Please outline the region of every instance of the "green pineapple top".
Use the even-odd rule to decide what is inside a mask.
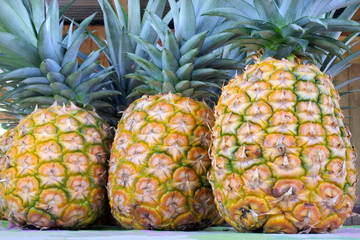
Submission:
[[[61,104],[71,102],[86,108],[96,109],[101,116],[112,118],[107,113],[107,108],[113,108],[112,104],[105,99],[114,94],[119,94],[119,91],[104,90],[104,86],[108,86],[110,82],[104,79],[111,73],[111,68],[100,69],[97,60],[102,50],[93,51],[89,56],[85,56],[84,61],[80,63],[78,57],[80,53],[78,48],[88,36],[85,31],[95,14],[87,18],[73,31],[73,21],[68,31],[63,36],[63,29],[64,21],[61,21],[58,2],[53,0],[48,7],[43,0],[1,0],[0,19],[0,68],[5,71],[0,76],[0,86],[4,95],[0,98],[0,106],[9,117],[1,120],[6,121],[5,127],[11,127],[17,124],[19,118],[30,113],[36,106],[43,107],[48,107],[56,101]]]
[[[244,52],[239,55],[239,49],[231,46],[219,48],[235,34],[220,32],[232,25],[232,21],[224,21],[222,17],[206,16],[202,15],[210,10],[224,5],[224,1],[212,0],[188,0],[184,1],[166,0],[149,1],[143,14],[141,17],[140,0],[128,0],[128,15],[117,0],[113,0],[113,4],[108,0],[98,0],[103,12],[106,37],[106,43],[92,34],[93,40],[101,47],[105,47],[104,52],[110,65],[114,67],[115,72],[110,77],[113,83],[113,88],[122,92],[122,96],[114,96],[113,101],[118,103],[119,112],[127,108],[130,103],[142,94],[154,94],[158,92],[180,92],[186,95],[218,95],[219,90],[213,89],[222,81],[233,75],[235,71],[226,73],[222,70],[235,69],[239,70],[244,66],[238,63],[245,57]],[[174,23],[175,33],[167,26],[170,21]],[[164,12],[167,1],[171,8],[169,12]],[[160,37],[164,48],[156,45]],[[204,83],[210,78],[213,78],[206,88]],[[194,82],[206,74],[202,82]],[[154,82],[149,78],[157,78]],[[152,67],[148,69],[144,64]],[[160,71],[161,75],[154,73]],[[179,68],[178,73],[174,68]],[[183,46],[187,40],[187,46]]]
[[[147,12],[142,16],[141,13],[140,0],[128,0],[128,13],[118,0],[98,0],[98,2],[103,14],[105,34],[107,39],[103,40],[96,36],[96,33],[89,33],[92,39],[103,51],[108,63],[114,71],[106,78],[112,83],[104,87],[105,89],[118,91],[122,95],[112,95],[106,100],[116,107],[113,109],[108,109],[109,113],[115,121],[116,124],[123,112],[131,103],[135,99],[132,97],[128,97],[134,87],[138,86],[139,82],[134,79],[125,78],[126,74],[134,72],[136,65],[133,60],[127,57],[125,53],[130,52],[143,57],[147,57],[145,52],[128,34],[134,34],[143,38],[153,44],[157,43],[157,34],[152,29],[150,23],[146,18]],[[148,1],[146,8],[147,11],[151,11],[158,15],[162,16],[164,11],[167,0],[157,0],[155,1]],[[106,69],[102,65],[101,68]]]
[[[264,50],[263,58],[270,57],[274,57],[278,59],[285,58],[294,55],[303,59],[309,60],[323,66],[326,61],[334,61],[333,57],[340,59],[345,51],[350,51],[348,43],[355,36],[353,35],[343,41],[337,40],[341,32],[360,32],[360,24],[355,21],[349,20],[359,7],[360,0],[349,0],[345,1],[333,0],[224,0],[228,3],[227,7],[211,10],[207,14],[215,16],[221,16],[237,22],[236,26],[226,31],[236,34],[235,43],[249,51],[255,51]],[[346,8],[338,17],[334,17],[335,11],[341,8]]]
[[[240,69],[242,66],[237,59],[224,58],[224,49],[220,48],[235,34],[231,33],[219,33],[223,26],[219,22],[219,18],[209,19],[205,22],[202,15],[199,11],[208,10],[216,6],[215,1],[209,1],[200,9],[199,1],[193,0],[180,0],[178,4],[174,1],[169,1],[171,9],[170,13],[174,23],[174,32],[167,25],[166,18],[162,19],[153,13],[148,12],[150,23],[160,38],[162,44],[157,46],[136,35],[131,35],[134,40],[144,49],[150,58],[146,59],[129,52],[127,56],[136,62],[140,67],[135,73],[126,75],[129,78],[136,79],[144,83],[133,89],[133,92],[128,96],[135,96],[145,94],[155,94],[165,92],[179,93],[185,96],[197,99],[203,99],[208,100],[217,96],[219,92],[217,88],[221,87],[224,81],[232,77],[227,70]]]

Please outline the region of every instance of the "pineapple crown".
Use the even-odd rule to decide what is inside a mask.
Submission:
[[[355,21],[349,20],[359,7],[360,0],[337,1],[339,0],[295,0],[291,1],[283,0],[225,0],[229,6],[212,10],[206,14],[214,16],[221,16],[233,21],[237,22],[236,26],[225,31],[236,35],[234,43],[248,51],[264,51],[262,58],[270,57],[274,57],[278,59],[285,58],[294,55],[300,58],[323,65],[326,57],[330,55],[329,61],[334,57],[341,58],[344,52],[350,50],[346,43],[341,41],[337,40],[341,32],[360,32],[360,24]],[[336,18],[334,18],[335,10],[346,7],[346,9]]]
[[[245,58],[245,52],[239,53],[239,49],[230,45],[220,47],[235,34],[231,33],[220,33],[232,25],[232,21],[226,21],[221,17],[208,16],[202,15],[210,10],[225,5],[224,1],[212,0],[205,1],[199,0],[188,0],[184,1],[166,0],[149,1],[141,18],[140,0],[128,0],[128,15],[118,1],[114,0],[113,5],[107,0],[98,0],[103,12],[106,37],[106,43],[95,36],[91,35],[93,39],[100,47],[105,47],[104,52],[110,64],[116,73],[109,76],[114,83],[112,87],[122,92],[122,96],[113,96],[115,100],[123,111],[138,95],[145,93],[153,93],[174,90],[177,83],[170,88],[169,82],[163,84],[163,77],[151,85],[149,81],[144,84],[144,78],[138,74],[145,73],[144,69],[137,71],[137,75],[132,74],[139,66],[141,61],[154,63],[162,53],[161,47],[156,45],[159,39],[165,44],[175,44],[179,50],[186,40],[195,35],[200,34],[191,41],[198,41],[198,47],[203,46],[202,50],[198,49],[199,53],[192,52],[187,55],[192,61],[212,51],[217,54],[212,67],[217,70],[232,69],[240,70],[243,65],[238,63]],[[167,25],[173,20],[175,32],[172,36],[172,32]],[[164,9],[167,1],[171,7],[170,11],[164,14]],[[188,83],[181,83],[185,85],[179,88],[183,91],[189,89]],[[167,48],[167,52],[174,54],[172,48]],[[225,79],[234,74],[229,71]],[[207,53],[206,49],[209,45],[212,48]],[[172,39],[165,40],[165,35]],[[145,87],[149,83],[151,88]],[[159,66],[161,70],[163,65]]]
[[[141,16],[140,0],[128,0],[128,15],[118,0],[109,1],[110,0],[98,0],[100,6],[102,10],[104,18],[104,23],[106,38],[106,42],[100,39],[94,34],[90,33],[90,35],[93,40],[99,47],[104,49],[104,53],[108,61],[109,65],[113,67],[114,73],[109,76],[109,78],[113,85],[105,87],[108,89],[115,89],[123,94],[122,95],[112,96],[110,101],[116,103],[117,108],[113,115],[120,119],[121,115],[121,111],[125,109],[134,100],[126,97],[132,92],[132,89],[138,85],[137,81],[125,77],[126,74],[134,72],[135,64],[133,60],[126,56],[125,52],[130,52],[142,57],[147,57],[145,51],[129,36],[132,34],[140,36],[152,44],[155,44],[158,38],[157,34],[152,29],[150,23],[146,20],[147,12],[150,11],[158,15],[162,16],[166,5],[166,0],[148,1],[144,15]]]
[[[203,99],[210,99],[217,96],[218,92],[216,88],[220,88],[224,81],[232,77],[227,70],[238,69],[244,66],[235,59],[224,58],[224,44],[235,35],[232,33],[219,33],[229,26],[229,22],[223,23],[223,19],[217,18],[212,19],[207,16],[202,16],[203,13],[217,6],[217,1],[206,1],[204,5],[200,5],[200,1],[190,0],[181,0],[177,3],[173,0],[169,0],[171,9],[169,13],[174,23],[174,32],[168,27],[167,16],[163,19],[151,12],[148,12],[149,21],[162,42],[157,46],[134,34],[131,35],[132,39],[138,43],[148,55],[151,59],[146,59],[131,53],[127,53],[128,57],[138,64],[139,68],[135,73],[127,74],[126,77],[138,80],[145,83],[134,88],[133,92],[129,96],[135,96],[145,94],[155,94],[165,92],[179,93],[187,97]]]
[[[104,89],[105,85],[110,85],[110,81],[103,80],[111,73],[111,68],[104,69],[97,71],[99,64],[96,62],[102,50],[93,51],[80,65],[78,59],[79,47],[88,36],[85,32],[94,15],[89,16],[73,31],[74,22],[71,22],[68,32],[63,36],[64,21],[59,17],[63,14],[59,10],[58,2],[54,0],[49,6],[42,0],[1,0],[0,19],[0,67],[6,71],[0,75],[0,82],[3,95],[0,99],[1,106],[10,117],[7,121],[7,128],[17,123],[17,119],[32,112],[36,105],[40,107],[49,107],[55,100],[59,103],[67,103],[71,101],[83,107],[95,108],[106,116],[104,109],[114,107],[103,99],[120,92]]]

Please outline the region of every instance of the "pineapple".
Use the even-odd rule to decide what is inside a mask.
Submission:
[[[311,4],[307,1],[280,1],[268,0],[246,1],[229,1],[234,7],[214,10],[208,14],[228,17],[239,22],[237,27],[228,31],[239,34],[234,42],[250,51],[263,51],[262,57],[246,67],[244,73],[235,76],[224,88],[215,110],[215,123],[212,136],[213,141],[211,153],[212,166],[208,176],[214,192],[216,205],[227,222],[239,231],[263,231],[269,233],[330,232],[341,226],[351,213],[355,199],[356,170],[355,165],[356,154],[351,142],[351,135],[344,123],[344,117],[339,104],[340,97],[333,84],[331,77],[321,71],[319,67],[305,59],[315,60],[320,67],[326,57],[340,56],[347,48],[345,44],[332,38],[332,34],[343,29],[347,31],[359,31],[360,23],[343,19],[344,15],[340,15],[339,19],[330,19],[337,8],[346,7],[349,2],[330,1],[322,6],[324,0]],[[359,4],[346,8],[344,14],[354,13],[358,8]]]
[[[58,227],[65,228],[84,228],[94,222],[105,210],[106,192],[105,185],[107,178],[106,170],[107,166],[107,159],[112,137],[109,131],[109,125],[94,112],[89,111],[79,108],[72,104],[68,106],[60,106],[56,104],[46,109],[37,109],[21,120],[18,126],[13,130],[14,134],[12,145],[6,153],[6,159],[1,175],[0,193],[3,200],[3,208],[5,217],[19,226],[30,225],[40,228]]]
[[[152,30],[149,21],[146,20],[147,11],[151,11],[159,15],[163,15],[164,7],[165,9],[166,0],[149,1],[144,14],[141,19],[140,0],[134,0],[128,1],[128,15],[120,4],[118,0],[111,1],[105,0],[97,0],[102,10],[104,19],[104,25],[106,36],[106,41],[99,38],[93,33],[89,33],[95,43],[103,50],[108,63],[114,70],[108,77],[112,84],[104,87],[111,90],[115,89],[122,94],[110,96],[106,101],[111,105],[115,106],[106,113],[112,117],[111,125],[116,125],[123,112],[135,98],[128,97],[134,87],[138,85],[133,80],[127,79],[124,75],[134,72],[134,67],[135,63],[131,59],[126,57],[125,53],[130,52],[135,53],[140,56],[144,56],[144,51],[129,35],[129,33],[140,35],[150,42],[155,43],[157,37],[156,33]],[[120,225],[110,212],[110,206],[106,212],[95,224],[100,225]]]
[[[208,152],[210,145],[211,127],[214,121],[213,112],[205,103],[194,99],[209,99],[217,94],[215,89],[228,77],[227,72],[223,70],[238,66],[237,61],[220,58],[221,52],[213,52],[233,35],[227,34],[221,38],[216,38],[207,31],[197,32],[197,24],[193,2],[188,0],[181,0],[178,7],[174,1],[170,1],[175,24],[174,33],[169,29],[165,21],[161,20],[156,14],[148,12],[149,21],[160,38],[163,47],[155,46],[139,36],[131,35],[133,40],[150,56],[150,61],[131,53],[126,55],[141,67],[134,73],[125,76],[145,83],[134,88],[129,97],[145,94],[128,107],[120,120],[112,148],[109,166],[109,177],[108,184],[110,205],[114,216],[122,226],[128,229],[191,230],[204,229],[220,219],[214,203],[211,188],[206,176],[210,163]]]
[[[9,149],[13,141],[14,132],[12,129],[5,132],[5,133],[0,136],[0,179],[2,179],[1,176],[2,169],[5,167],[6,155],[7,150]],[[0,219],[4,218],[3,217],[2,204],[3,206],[3,198],[0,197]]]
[[[130,229],[193,230],[202,229],[210,225],[218,216],[213,200],[211,188],[206,178],[206,174],[210,164],[208,149],[210,145],[210,128],[213,124],[213,111],[205,104],[177,94],[165,93],[151,96],[144,96],[133,103],[124,113],[119,123],[112,150],[109,166],[109,178],[108,182],[110,205],[114,216],[123,227]]]
[[[97,61],[100,49],[85,57],[80,65],[78,58],[80,45],[87,37],[85,31],[93,16],[86,19],[73,31],[73,21],[67,33],[63,35],[63,22],[60,18],[57,0],[48,5],[42,0],[23,1],[1,0],[2,7],[10,12],[17,12],[14,19],[5,19],[6,15],[0,14],[0,67],[5,70],[0,76],[1,82],[0,87],[4,94],[1,98],[1,106],[11,118],[3,119],[5,127],[14,127],[12,142],[4,157],[5,163],[1,164],[0,201],[5,218],[20,226],[31,225],[40,228],[58,227],[63,228],[83,228],[88,226],[104,213],[108,203],[106,197],[107,165],[112,137],[110,126],[91,109],[96,108],[101,116],[111,121],[115,116],[107,115],[107,110],[113,107],[104,99],[119,92],[103,89],[110,83],[104,79],[111,73],[111,68],[98,71],[99,65]],[[13,29],[8,26],[19,23],[18,29]],[[18,119],[22,119],[18,125]],[[63,106],[58,106],[56,102]]]

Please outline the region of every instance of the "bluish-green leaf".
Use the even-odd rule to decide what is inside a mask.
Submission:
[[[81,70],[83,74],[83,77],[84,79],[89,77],[90,76],[95,73],[96,74],[97,74],[95,70],[99,64],[98,63],[94,63],[90,65]]]
[[[110,3],[106,0],[98,0],[99,3],[104,15],[104,24],[106,39],[108,46],[108,58],[111,65],[115,66],[115,69],[118,74],[118,77],[120,77],[120,63],[118,59],[119,53],[121,52],[120,47],[120,41],[124,38],[123,34],[126,33],[123,31],[124,27],[120,23]]]
[[[360,56],[360,51],[358,51],[350,55],[339,61],[329,68],[326,74],[330,75],[334,77],[342,71],[340,70],[342,70],[355,59]]]
[[[60,71],[61,74],[65,76],[67,76],[71,74],[72,73],[77,70],[78,66],[78,61],[76,60],[72,60],[74,61],[69,62],[62,67]],[[79,68],[79,70],[83,70],[81,69]]]
[[[149,55],[155,64],[160,67],[162,66],[162,62],[161,61],[162,55],[160,50],[156,48],[153,44],[151,44],[145,40],[135,35],[131,34],[130,35]]]
[[[208,64],[207,67],[215,69],[230,70],[239,70],[244,68],[245,67],[245,63],[243,63],[243,62],[231,59],[227,59],[221,58],[222,59],[217,59]]]
[[[174,0],[168,0],[170,7],[170,11],[172,15],[172,19],[174,24],[174,29],[179,29],[179,16],[180,12],[179,11],[179,7],[176,1]]]
[[[38,39],[37,46],[38,50],[41,60],[48,59],[52,59],[60,65],[62,58],[58,55],[58,51],[56,51],[56,47],[52,41],[52,39],[46,27],[46,24],[43,24],[40,29]]]
[[[42,0],[30,0],[32,1],[28,1],[30,5],[32,13],[32,21],[33,21],[36,32],[38,32],[42,24],[45,20],[44,1]]]
[[[56,48],[52,49],[52,50],[56,52],[57,55],[61,55],[59,53],[60,51],[58,47],[58,43],[60,43],[62,39],[62,33],[59,28],[59,22],[60,18],[59,5],[57,0],[55,0],[50,2],[50,4],[47,9],[45,22],[46,28],[49,32],[52,43]]]
[[[60,73],[58,72],[49,72],[46,76],[50,83],[61,82],[61,83],[64,82],[66,77]]]
[[[286,25],[286,23],[284,19],[281,15],[277,6],[274,0],[254,0],[254,5],[259,15],[264,21],[268,21],[275,25],[279,27],[282,27]]]
[[[26,23],[28,18],[27,16],[22,17],[17,13],[17,9],[13,9],[9,3],[7,1],[1,0],[0,3],[1,7],[0,8],[0,25],[3,28],[7,29],[8,32],[13,34],[20,38],[21,38],[27,41],[32,45],[35,46],[37,45],[37,42],[35,33],[29,24],[30,23]],[[16,0],[14,1],[18,1],[20,0]]]
[[[76,60],[80,46],[84,41],[87,37],[88,36],[84,33],[77,38],[76,38],[69,48],[67,49],[65,54],[63,58],[62,65],[63,66],[68,63],[73,61]]]
[[[303,0],[299,0],[293,1],[292,1],[287,0],[283,1],[279,9],[280,14],[283,16],[286,22],[287,24],[296,20],[301,16],[302,10],[304,4]]]
[[[129,20],[128,24],[129,32],[135,35],[139,35],[141,30],[141,19],[140,4],[140,0],[130,0],[132,1],[128,1],[128,9],[130,22]]]
[[[152,27],[150,21],[147,21],[149,17],[150,12],[155,14],[158,16],[162,16],[164,11],[165,6],[167,2],[167,0],[158,0],[154,1],[148,1],[145,12],[144,11],[142,22],[142,28],[139,36],[146,40],[150,43],[156,44],[158,40],[158,36],[157,34]],[[140,46],[136,46],[135,54],[141,57],[145,57],[145,53]]]
[[[203,33],[199,33],[194,36],[193,36],[183,44],[183,45],[180,49],[180,51],[182,55],[193,49],[201,49],[202,46],[208,33],[206,32],[201,32]]]
[[[166,92],[168,93],[170,92],[175,93],[177,92],[173,85],[174,84],[172,84],[169,82],[163,82],[162,88],[162,92]]]
[[[183,91],[189,88],[190,86],[190,82],[191,81],[185,80],[178,82],[175,86],[176,91],[179,92]]]
[[[68,90],[61,90],[59,94],[65,98],[73,101],[78,98],[77,94],[71,89],[66,89]]]
[[[186,97],[192,97],[193,93],[194,93],[194,89],[192,88],[188,88],[190,89],[187,89],[183,91],[181,91],[181,94]]]
[[[45,60],[41,62],[40,67],[40,71],[44,74],[42,75],[46,75],[50,72],[59,72],[61,69],[60,65],[52,59],[45,59]]]
[[[141,58],[136,55],[131,53],[127,53],[128,56],[133,60],[146,71],[149,75],[154,77],[156,79],[160,79],[162,75],[162,72],[160,68],[159,68],[154,64],[150,62],[145,59]]]
[[[292,36],[293,37],[300,38],[304,35],[305,31],[302,27],[296,24],[289,24],[284,27],[280,29],[280,34],[284,37]]]
[[[65,82],[65,84],[69,86],[69,88],[73,89],[74,88],[78,86],[81,82],[82,78],[82,73],[81,71],[77,71],[71,74],[72,75],[67,76],[64,82]]]
[[[163,80],[169,82],[173,84],[173,85],[177,83],[179,80],[175,73],[171,71],[165,70],[162,71],[163,76]]]
[[[196,19],[194,9],[192,2],[192,0],[180,0],[180,4],[181,4],[180,8],[179,19],[179,29],[175,29],[177,35],[177,31],[180,31],[180,39],[177,39],[181,41],[183,40],[187,40],[194,36],[196,32]]]
[[[42,75],[39,68],[31,67],[25,67],[27,68],[23,68],[12,71],[5,74],[5,75],[1,78],[5,80],[10,79],[15,79],[33,77],[41,77]]]
[[[252,1],[244,0],[224,0],[228,3],[235,9],[238,9],[236,10],[240,11],[240,15],[245,16],[250,19],[260,19],[261,16],[259,16],[257,11],[255,7],[253,5]]]
[[[207,66],[209,64],[217,59],[221,54],[221,53],[212,52],[214,53],[210,53],[197,58],[195,61],[194,66],[196,68],[203,68]]]
[[[200,80],[209,78],[210,77],[215,73],[218,71],[215,69],[205,68],[201,68],[199,69],[195,69],[192,74],[192,79],[196,80]]]
[[[4,32],[0,32],[0,52],[12,58],[14,58],[18,59],[27,64],[27,66],[34,66],[34,67],[39,65],[41,61],[38,54],[37,49],[32,45],[18,37],[12,34]]]
[[[220,26],[221,19],[219,17],[204,15],[205,14],[210,10],[225,6],[227,4],[223,1],[213,0],[208,0],[206,1],[193,1],[196,17],[196,32],[200,32],[209,31],[213,33],[217,33],[221,31],[222,30],[218,31],[214,29]]]
[[[202,55],[209,53],[225,45],[234,35],[233,33],[229,33],[225,32],[225,33],[216,34],[216,35],[207,36],[200,50],[199,54]]]
[[[105,90],[100,92],[95,92],[84,95],[82,98],[85,105],[85,106],[89,104],[93,101],[97,99],[108,97],[110,97],[116,95],[121,95],[121,92],[117,91],[109,90]]]
[[[81,22],[80,25],[78,25],[76,29],[72,34],[72,39],[75,40],[82,36],[85,33],[86,29],[93,19],[95,17],[96,13],[94,13],[88,17]]]
[[[53,95],[57,94],[57,95],[61,94],[61,91],[64,90],[69,90],[69,87],[63,83],[59,82],[53,82],[55,83],[51,83],[50,86],[51,90]]]
[[[167,32],[171,31],[171,30],[163,20],[162,22],[162,19],[156,15],[150,12],[147,12],[149,16],[148,22],[149,21],[153,28],[156,32],[163,43],[165,40],[165,36]]]
[[[206,15],[213,16],[217,16],[222,17],[238,22],[248,21],[249,19],[253,19],[249,16],[245,15],[241,12],[239,10],[241,9],[237,9],[229,7],[221,7],[219,8],[213,9],[208,11],[206,14]],[[258,13],[255,14],[258,15]]]
[[[181,80],[191,80],[191,75],[193,71],[194,67],[194,65],[190,63],[186,64],[180,67],[176,72],[176,76]]]
[[[52,97],[42,96],[38,96],[36,97],[32,97],[25,99],[22,100],[25,102],[34,103],[34,104],[38,103],[45,104],[49,106],[54,103],[54,98]]]
[[[176,39],[174,34],[170,31],[167,31],[165,35],[165,39],[163,43],[163,48],[165,48],[169,50],[175,57],[177,59],[179,59],[181,54],[180,53],[180,48],[179,43]]]
[[[47,84],[33,84],[31,85],[27,85],[26,84],[25,89],[39,93],[44,96],[50,96],[52,92],[51,89],[51,87]]]
[[[164,70],[168,70],[174,72],[176,72],[179,67],[179,64],[177,60],[173,54],[168,50],[165,47],[162,52],[162,69]]]
[[[335,86],[335,90],[336,88],[337,90],[345,86],[347,86],[353,82],[359,81],[360,79],[360,77],[355,77],[357,78],[353,78],[342,83]]]
[[[194,62],[197,58],[198,52],[199,54],[199,49],[193,49],[189,51],[180,57],[179,62],[180,66],[184,65],[185,64],[190,63],[194,64]]]
[[[85,94],[91,92],[92,88],[99,84],[100,83],[108,76],[113,72],[108,72],[103,74],[98,77],[87,80],[87,81],[80,84],[75,88],[75,91],[80,94]]]
[[[49,80],[45,77],[30,77],[25,79],[20,83],[27,84],[49,84]]]

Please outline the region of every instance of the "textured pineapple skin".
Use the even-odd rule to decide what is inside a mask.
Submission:
[[[212,191],[206,175],[211,163],[208,153],[211,140],[210,128],[214,121],[212,110],[206,104],[178,95],[169,93],[150,96],[144,96],[130,105],[123,115],[118,125],[118,129],[113,143],[109,166],[109,179],[108,184],[110,205],[114,216],[122,226],[128,229],[190,230],[198,230],[206,228],[219,220],[220,216],[214,203]]]
[[[77,229],[87,227],[103,214],[106,204],[107,161],[109,156],[112,134],[108,125],[94,112],[87,111],[74,106],[62,107],[55,105],[46,109],[38,109],[21,120],[20,124],[14,130],[13,144],[6,153],[6,159],[1,175],[0,191],[5,218],[19,226],[30,225],[40,228],[48,228],[52,227]]]
[[[2,179],[1,174],[2,170],[5,166],[6,158],[6,153],[7,151],[10,147],[13,141],[14,130],[10,129],[0,136],[0,179]],[[0,193],[0,219],[3,219],[3,211],[1,206],[3,205],[3,199]],[[0,190],[1,192],[1,187]]]
[[[213,131],[213,143],[211,153],[212,166],[208,176],[214,192],[216,205],[226,221],[239,231],[256,231],[289,233],[306,232],[330,232],[342,225],[346,218],[350,216],[355,200],[356,169],[355,164],[356,154],[350,140],[350,133],[344,124],[339,102],[340,98],[329,77],[313,65],[296,64],[287,60],[277,60],[268,58],[263,61],[247,67],[246,71],[240,76],[235,76],[224,89],[215,110],[215,125]]]

